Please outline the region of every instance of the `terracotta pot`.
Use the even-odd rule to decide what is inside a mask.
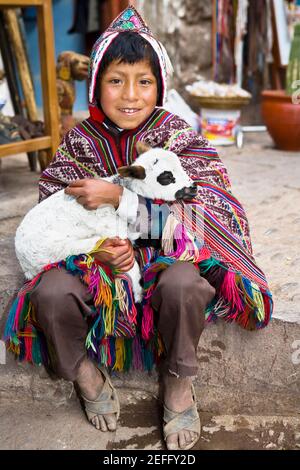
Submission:
[[[300,104],[293,104],[292,101],[291,96],[286,95],[285,90],[266,90],[262,92],[262,116],[266,126],[278,149],[292,151],[300,151]]]

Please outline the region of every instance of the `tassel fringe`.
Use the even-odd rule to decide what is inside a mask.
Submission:
[[[36,321],[34,309],[30,301],[30,292],[40,281],[43,272],[63,267],[72,275],[79,275],[93,295],[94,301],[93,312],[89,318],[90,328],[86,338],[86,348],[89,356],[99,363],[117,371],[133,369],[150,371],[159,361],[164,351],[163,344],[155,326],[155,316],[151,304],[151,296],[156,286],[159,273],[177,261],[188,261],[193,263],[216,290],[215,298],[206,309],[206,318],[208,322],[221,318],[228,322],[235,322],[245,329],[251,330],[263,328],[268,324],[272,316],[273,304],[271,293],[226,265],[212,256],[207,246],[200,246],[171,213],[166,222],[162,238],[163,254],[148,248],[140,248],[140,257],[143,268],[144,297],[141,305],[134,305],[131,283],[125,274],[111,272],[110,268],[94,260],[93,251],[86,255],[72,256],[61,262],[46,266],[43,271],[31,281],[26,283],[20,291],[10,310],[5,328],[4,337],[8,349],[14,353],[18,359],[38,364],[51,365],[51,352],[43,334]],[[99,241],[94,250],[98,252],[103,241]]]

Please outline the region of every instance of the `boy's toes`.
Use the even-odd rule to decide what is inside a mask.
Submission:
[[[91,422],[96,429],[99,430],[100,430],[100,423],[98,417],[99,416],[94,416],[91,420]]]
[[[178,433],[174,433],[167,437],[166,441],[166,445],[169,451],[170,450],[175,450],[179,449]]]
[[[115,415],[96,415],[90,420],[97,430],[101,430],[103,432],[111,431],[115,431],[117,426],[117,420]]]
[[[186,433],[185,431],[181,431],[178,433],[179,447],[180,449],[184,449],[185,447],[188,443],[186,440]]]
[[[115,431],[117,426],[117,422],[116,417],[115,415],[106,415],[105,418],[107,427],[109,431]]]
[[[172,434],[167,437],[166,441],[166,445],[168,450],[178,450],[182,449],[183,450],[197,438],[198,434],[194,432],[186,430],[182,430],[177,433]]]
[[[106,432],[108,429],[106,423],[106,422],[103,416],[99,415],[100,427],[102,432]]]

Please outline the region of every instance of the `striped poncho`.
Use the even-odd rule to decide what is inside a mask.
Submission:
[[[72,257],[45,269],[64,267],[72,273],[80,276],[94,294],[95,307],[90,319],[90,328],[86,344],[88,352],[101,363],[118,370],[128,369],[132,367],[151,369],[162,351],[162,345],[155,328],[155,318],[150,302],[159,272],[178,260],[190,261],[199,267],[199,271],[216,289],[216,296],[206,310],[207,322],[221,317],[228,322],[235,322],[247,329],[258,329],[267,326],[272,314],[272,299],[265,276],[256,264],[253,256],[247,218],[239,201],[233,196],[227,172],[215,149],[210,147],[207,141],[189,127],[184,120],[158,107],[147,120],[136,129],[120,131],[109,121],[99,119],[98,110],[93,110],[91,116],[66,134],[51,164],[43,173],[40,179],[40,200],[62,189],[75,179],[98,176],[103,177],[115,174],[119,166],[131,164],[137,157],[135,145],[137,141],[143,141],[153,147],[164,147],[176,153],[189,176],[198,186],[198,196],[190,203],[176,202],[170,206],[170,214],[163,229],[161,249],[148,246],[139,249],[139,259],[143,276],[145,293],[142,305],[137,308],[132,301],[130,288],[124,275],[124,289],[126,301],[122,308],[115,300],[114,275],[108,267],[95,265],[91,256]],[[6,339],[10,348],[19,358],[39,363],[47,363],[49,359],[46,341],[35,320],[35,315],[30,302],[30,291],[40,278],[41,273],[32,281],[26,284],[12,307],[6,328]],[[109,297],[103,295],[108,286],[110,291]]]

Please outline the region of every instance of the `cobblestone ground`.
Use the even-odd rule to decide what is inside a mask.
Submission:
[[[245,147],[239,151],[236,147],[219,148],[221,157],[227,166],[232,183],[234,193],[244,205],[250,224],[254,253],[258,263],[266,274],[274,297],[275,307],[275,317],[286,318],[287,314],[290,320],[300,321],[300,236],[300,153],[278,151],[273,148],[271,140],[266,133],[253,135],[245,138]]]

